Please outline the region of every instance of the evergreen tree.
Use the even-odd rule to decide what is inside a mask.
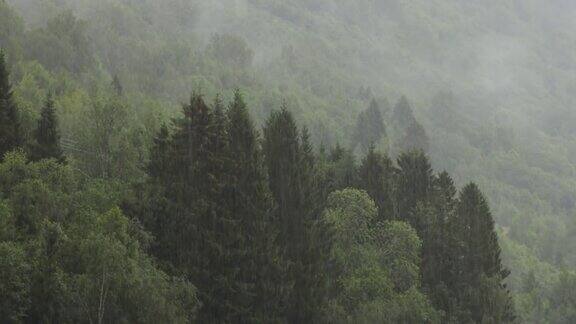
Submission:
[[[58,121],[54,106],[54,102],[52,98],[48,97],[41,112],[41,116],[34,134],[35,143],[32,146],[30,155],[32,160],[37,161],[50,158],[55,159],[60,162],[64,162],[65,158],[59,142],[60,140],[60,136],[58,126]]]
[[[458,228],[456,213],[457,201],[457,191],[453,180],[447,172],[441,172],[435,179],[435,187],[434,204],[438,217],[435,226],[436,230],[435,243],[431,250],[435,253],[435,257],[438,261],[438,267],[435,275],[436,281],[440,281],[444,284],[446,288],[451,290],[449,299],[455,296],[455,287],[454,283],[457,275],[458,249],[460,245],[460,241],[457,234]],[[443,310],[447,310],[449,304],[454,301],[445,299]]]
[[[402,96],[394,108],[392,118],[396,136],[395,135],[396,148],[401,152],[407,152],[413,150],[420,150],[427,152],[429,148],[429,139],[423,127],[415,117],[411,106],[408,100],[405,96]]]
[[[472,320],[476,322],[494,321],[499,322],[511,322],[515,318],[513,310],[511,297],[503,281],[507,278],[510,272],[502,266],[500,249],[493,219],[487,202],[476,184],[472,183],[464,187],[460,193],[457,214],[459,224],[458,233],[463,243],[462,257],[459,270],[460,300],[463,306],[468,310]],[[493,307],[496,299],[498,307]]]
[[[426,217],[426,232],[422,235],[426,240],[423,245],[422,258],[422,278],[423,288],[430,297],[436,309],[444,311],[444,321],[451,322],[456,319],[457,310],[457,289],[455,285],[457,278],[459,255],[459,238],[456,234],[457,227],[455,222],[456,196],[457,192],[453,181],[447,172],[443,172],[434,177],[433,195],[432,199],[428,204],[428,214],[417,216],[421,218]]]
[[[418,203],[420,202],[425,204],[429,202],[433,194],[433,173],[430,162],[425,154],[421,151],[411,151],[406,153],[402,153],[397,160],[398,168],[398,178],[396,195],[399,217],[412,225],[421,236],[424,227],[425,220],[420,218],[413,212]]]
[[[421,150],[424,152],[428,152],[429,148],[429,140],[424,128],[418,121],[414,120],[404,129],[402,137],[400,138],[399,147],[400,151],[404,152],[412,150]]]
[[[406,96],[402,96],[399,100],[394,107],[393,112],[392,119],[396,127],[406,128],[406,127],[415,121],[415,118],[410,104]]]
[[[394,169],[392,165],[392,161],[386,156],[376,152],[374,145],[371,145],[366,156],[363,160],[359,170],[359,187],[365,190],[376,203],[378,207],[379,221],[390,220],[395,218],[395,201],[393,192],[394,188]]]
[[[320,217],[323,206],[321,193],[314,178],[315,162],[306,132],[300,134],[292,116],[285,107],[278,111],[273,112],[268,120],[264,131],[265,135],[264,147],[269,177],[269,185],[277,205],[276,215],[280,230],[279,238],[290,265],[290,279],[295,283],[288,304],[288,321],[294,323],[307,323],[319,321],[326,298],[327,288],[326,267],[329,250],[327,234]]]
[[[386,132],[382,115],[382,113],[375,99],[372,100],[368,109],[360,113],[358,117],[356,127],[353,136],[352,148],[356,148],[359,144],[363,152],[367,151],[372,144],[377,145],[379,144],[382,138],[386,137]]]
[[[268,185],[264,167],[264,161],[258,141],[258,134],[250,117],[245,103],[240,92],[236,90],[234,99],[227,112],[227,132],[230,150],[231,163],[231,183],[227,202],[228,206],[239,220],[241,225],[240,229],[244,238],[243,254],[237,259],[240,269],[240,281],[246,283],[250,293],[242,302],[249,304],[250,311],[242,321],[264,323],[278,322],[283,318],[286,299],[289,288],[281,255],[277,240],[278,233],[273,218],[274,204]]]
[[[0,159],[1,161],[6,153],[19,147],[23,144],[23,140],[18,111],[12,95],[12,91],[9,79],[9,74],[6,60],[4,52],[0,49]]]
[[[160,256],[172,266],[176,272],[185,274],[191,281],[197,283],[203,306],[197,318],[202,322],[236,322],[242,319],[249,311],[248,297],[245,285],[238,277],[239,269],[237,262],[240,252],[238,247],[243,246],[242,231],[238,231],[240,223],[225,203],[228,195],[230,175],[227,170],[230,166],[227,150],[228,146],[225,125],[219,114],[223,115],[222,109],[217,107],[213,109],[208,106],[200,95],[194,95],[188,105],[184,106],[184,117],[175,121],[175,132],[168,145],[166,127],[162,128],[152,154],[153,158],[148,167],[151,176],[160,179],[152,180],[163,185],[163,196],[156,210],[166,212],[165,218],[158,222],[160,237]]]

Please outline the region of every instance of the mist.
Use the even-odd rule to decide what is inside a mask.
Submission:
[[[86,224],[65,225],[74,207],[97,216],[93,223],[127,223],[121,246],[139,246],[131,257],[144,269],[151,271],[159,300],[166,301],[162,319],[175,321],[256,322],[395,322],[405,315],[402,310],[422,305],[408,322],[472,322],[573,323],[572,293],[576,280],[576,63],[576,2],[567,0],[496,1],[440,0],[140,0],[0,0],[0,48],[4,50],[12,104],[19,109],[20,141],[0,138],[0,153],[8,155],[0,164],[0,214],[12,215],[7,224],[34,224],[32,215],[22,222],[18,215],[27,213],[25,184],[45,181],[46,191],[63,193],[45,198],[69,213],[54,212],[44,223],[17,230],[20,238],[37,233],[65,233]],[[290,273],[270,274],[279,269],[325,269],[298,259],[303,253],[288,237],[299,225],[320,223],[337,232],[325,257],[344,269],[337,275],[328,271],[314,283]],[[223,144],[216,139],[202,139],[196,155],[167,157],[157,169],[151,167],[162,154],[194,150],[182,147],[187,121],[202,129],[193,112],[209,111],[207,135],[220,120],[241,119],[248,140]],[[48,98],[52,99],[58,128],[56,161],[62,162],[82,197],[73,198],[63,180],[52,183],[43,177],[40,155],[39,130]],[[433,253],[464,253],[456,247],[477,245],[490,250],[497,262],[476,277],[453,279],[447,273],[477,270],[449,268],[450,261]],[[487,220],[472,244],[463,235],[451,238],[440,224],[472,229],[450,219],[464,210],[485,210],[464,205],[466,201],[485,201],[490,210],[476,217]],[[272,244],[277,262],[253,282],[252,268],[238,270],[238,277],[227,277],[238,264],[256,264],[255,259],[239,261],[230,255],[265,255],[259,244]],[[86,265],[85,269],[59,269],[60,273],[80,273],[88,277],[65,282],[75,294],[98,289],[87,285],[104,272],[96,265]],[[32,287],[22,298],[21,311],[9,313],[18,321],[37,321],[49,310],[32,308],[34,279],[24,279]],[[467,290],[492,292],[498,311],[485,305],[457,304]],[[208,256],[194,249],[205,241],[185,238],[196,235],[214,243],[214,252],[241,247],[246,250]],[[360,301],[368,286],[362,279],[381,278],[378,299]],[[324,229],[311,226],[301,237],[303,247],[315,246]],[[103,322],[114,322],[127,308],[95,309]],[[229,222],[243,228],[242,212],[262,218],[235,234],[226,230]],[[235,169],[215,148],[220,146],[246,160]],[[254,210],[238,203],[234,194],[255,188],[267,188],[238,194],[253,198]],[[9,252],[12,257],[22,259],[22,271],[34,268],[21,248]],[[27,176],[16,182],[11,165],[29,168]],[[305,286],[332,287],[326,294],[297,290]],[[448,182],[455,190],[446,202],[439,196]],[[220,215],[222,223],[205,223],[200,215]],[[379,268],[350,268],[353,259],[364,265],[382,263]],[[181,291],[187,298],[176,301],[165,291]],[[0,229],[0,242],[22,241],[6,234]],[[303,310],[278,310],[282,303],[301,306]],[[209,317],[229,313],[237,305],[239,317]],[[287,292],[276,300],[266,294],[273,290]],[[222,139],[241,126],[222,128]],[[230,309],[213,301],[230,297]],[[376,235],[373,241],[354,241],[363,235]],[[397,255],[380,255],[390,245]],[[233,107],[246,107],[246,113],[233,114]],[[247,145],[248,154],[229,147]],[[245,297],[233,294],[255,286]],[[261,182],[254,184],[235,183],[250,178]],[[112,233],[90,232],[95,238]],[[248,305],[233,304],[246,297]],[[124,301],[121,288],[115,298]],[[296,183],[304,187],[283,188]],[[78,319],[71,310],[68,319]]]

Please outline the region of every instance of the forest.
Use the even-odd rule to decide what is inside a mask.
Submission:
[[[239,0],[101,0],[0,0],[0,323],[572,323],[576,321],[576,157],[575,72],[573,22],[576,6],[563,0],[500,1],[420,0],[410,4],[396,0]]]

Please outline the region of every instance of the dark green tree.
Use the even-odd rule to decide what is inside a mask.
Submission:
[[[459,224],[458,233],[463,243],[463,250],[459,272],[459,290],[461,294],[459,300],[468,311],[472,320],[476,322],[511,322],[515,318],[511,296],[504,281],[510,273],[502,264],[500,248],[493,218],[486,200],[476,184],[472,183],[464,187],[460,193],[457,214]]]
[[[11,85],[9,79],[9,73],[4,52],[0,49],[0,161],[6,153],[19,147],[23,144],[23,138],[18,110],[13,98]]]
[[[356,167],[355,157],[352,151],[343,147],[338,143],[330,152],[328,155],[320,159],[319,164],[324,165],[325,188],[330,193],[337,190],[341,190],[354,187],[358,182],[357,165]]]
[[[265,173],[263,156],[259,145],[258,134],[251,119],[246,105],[240,92],[237,90],[227,112],[227,132],[231,164],[230,169],[230,184],[225,203],[239,221],[243,239],[242,253],[238,256],[237,263],[240,269],[239,280],[244,283],[248,293],[241,298],[238,302],[248,306],[249,311],[239,320],[244,323],[248,322],[269,323],[281,321],[283,317],[287,294],[290,287],[287,281],[285,267],[278,244],[278,230],[273,219],[274,204]],[[219,115],[217,106],[215,115]]]
[[[327,288],[326,266],[329,253],[329,241],[327,231],[321,219],[323,190],[319,186],[320,181],[314,177],[316,164],[307,132],[300,133],[290,112],[285,107],[278,111],[274,111],[268,120],[264,131],[265,137],[264,148],[269,176],[269,185],[277,205],[276,217],[280,229],[279,238],[290,266],[289,278],[295,283],[288,304],[288,321],[294,323],[307,323],[320,321],[326,300]]]
[[[398,168],[397,191],[396,189],[397,208],[399,217],[413,226],[420,235],[422,234],[426,221],[420,218],[413,212],[419,202],[427,204],[433,196],[433,171],[430,163],[426,155],[421,151],[411,151],[401,154],[397,160]]]
[[[459,254],[461,250],[460,238],[457,234],[457,227],[455,214],[457,200],[456,196],[457,192],[452,179],[447,172],[443,172],[433,178],[433,195],[430,202],[425,203],[427,214],[418,215],[418,219],[425,218],[426,226],[422,237],[426,240],[423,245],[422,256],[422,280],[423,288],[431,299],[436,309],[443,311],[444,315],[444,321],[451,322],[457,320],[458,306],[458,293],[456,283],[459,270],[457,266],[460,259]]]
[[[369,148],[366,156],[362,161],[359,171],[359,187],[365,190],[376,203],[378,207],[378,221],[390,220],[395,218],[394,180],[395,172],[392,162],[388,157],[377,152],[373,144]]]
[[[34,132],[34,139],[35,141],[32,145],[30,155],[32,160],[37,161],[51,158],[63,163],[65,160],[64,154],[60,146],[60,137],[58,125],[58,118],[57,118],[53,100],[50,95],[46,100],[41,112],[41,116],[38,122],[37,127]]]
[[[189,104],[183,107],[184,116],[175,121],[175,131],[168,145],[166,128],[162,128],[148,168],[153,181],[162,185],[162,194],[156,209],[161,214],[153,217],[151,223],[160,227],[151,229],[153,233],[159,233],[159,256],[179,273],[183,273],[192,281],[198,283],[199,295],[203,305],[198,317],[201,322],[236,322],[248,311],[241,294],[245,293],[244,284],[238,278],[239,269],[236,263],[239,253],[237,247],[242,245],[242,231],[238,230],[240,223],[225,204],[230,175],[227,168],[231,165],[226,152],[228,147],[225,125],[218,115],[223,112],[208,106],[200,95],[193,95]],[[164,213],[163,220],[153,221]]]

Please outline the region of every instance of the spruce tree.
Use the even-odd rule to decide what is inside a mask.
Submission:
[[[424,128],[418,121],[414,120],[403,130],[403,134],[399,142],[399,147],[400,151],[405,152],[412,150],[421,150],[425,152],[429,151],[429,139]]]
[[[41,118],[39,119],[37,127],[34,132],[34,138],[35,142],[32,145],[30,154],[33,161],[38,161],[42,159],[55,159],[60,162],[64,162],[65,158],[62,150],[60,146],[60,136],[58,126],[58,121],[55,110],[53,99],[49,96],[46,100],[41,112]]]
[[[156,225],[159,231],[159,257],[171,266],[174,272],[183,274],[197,285],[203,306],[197,318],[202,322],[239,322],[250,312],[248,293],[239,277],[240,270],[237,261],[242,252],[238,249],[243,246],[243,233],[239,229],[240,223],[226,204],[230,188],[230,175],[228,170],[231,164],[227,151],[228,147],[226,130],[221,108],[208,106],[200,95],[193,95],[189,104],[184,106],[184,116],[176,121],[174,134],[168,138],[166,128],[162,128],[152,153],[153,158],[147,169],[155,182],[162,184],[162,196],[154,210],[165,213],[163,218]]]
[[[425,154],[421,151],[411,151],[402,154],[397,158],[398,170],[398,177],[396,194],[399,217],[412,225],[420,235],[424,229],[425,220],[419,218],[412,212],[419,202],[427,204],[433,196],[433,173],[430,162]]]
[[[0,49],[0,159],[1,161],[6,153],[19,147],[23,144],[23,136],[22,134],[18,111],[12,95],[12,90],[9,79],[9,74],[6,60],[4,52]]]
[[[429,148],[429,140],[424,128],[415,117],[411,106],[408,99],[403,95],[395,106],[392,117],[395,133],[395,147],[401,152],[406,152],[414,150],[420,150],[427,152]]]
[[[403,128],[407,127],[409,125],[415,121],[415,118],[410,104],[406,96],[402,96],[399,100],[394,107],[393,112],[392,119],[395,126]]]
[[[371,145],[366,156],[363,160],[359,170],[359,188],[364,189],[377,204],[379,216],[378,221],[390,220],[395,218],[395,201],[393,192],[394,188],[394,169],[392,165],[392,161],[386,156],[376,152],[374,145]]]
[[[378,104],[374,98],[372,100],[369,107],[364,111],[359,114],[355,130],[353,136],[352,148],[356,148],[359,144],[363,152],[367,151],[372,144],[377,145],[379,144],[382,138],[386,137],[386,132],[382,115],[382,113]]]
[[[239,256],[237,261],[240,267],[239,280],[246,283],[245,287],[250,293],[246,295],[243,302],[249,304],[249,311],[240,322],[249,322],[268,323],[281,321],[284,315],[284,311],[289,285],[285,276],[285,267],[278,244],[278,231],[273,220],[274,203],[268,187],[263,158],[258,139],[258,134],[250,117],[241,93],[237,90],[227,112],[227,132],[230,149],[229,153],[232,161],[230,170],[231,180],[229,195],[226,202],[240,222],[240,230],[245,239],[242,248],[243,254]]]
[[[504,281],[510,272],[503,267],[501,260],[501,252],[495,228],[495,224],[486,200],[476,184],[472,183],[464,187],[460,193],[457,214],[459,224],[458,233],[463,243],[462,257],[459,267],[459,289],[461,293],[460,300],[464,308],[468,310],[472,320],[476,322],[482,322],[494,320],[498,322],[510,322],[514,320],[514,314],[511,297]],[[503,307],[494,308],[493,304],[495,300]]]
[[[274,111],[268,120],[264,131],[265,135],[264,147],[269,177],[269,185],[277,205],[276,217],[280,229],[279,238],[290,266],[289,278],[293,281],[294,285],[288,304],[288,321],[294,323],[308,323],[321,321],[321,313],[325,305],[327,289],[326,267],[329,250],[329,241],[325,227],[321,220],[322,202],[322,190],[318,188],[319,181],[314,178],[315,160],[307,133],[300,134],[291,114],[285,107],[278,111]]]
[[[427,229],[422,254],[422,278],[423,288],[428,294],[436,309],[444,311],[444,321],[451,322],[456,320],[458,295],[456,283],[458,273],[459,251],[460,243],[457,231],[455,212],[456,212],[457,192],[452,179],[447,172],[443,172],[433,178],[433,196],[431,201],[427,204],[432,210],[427,221]]]

